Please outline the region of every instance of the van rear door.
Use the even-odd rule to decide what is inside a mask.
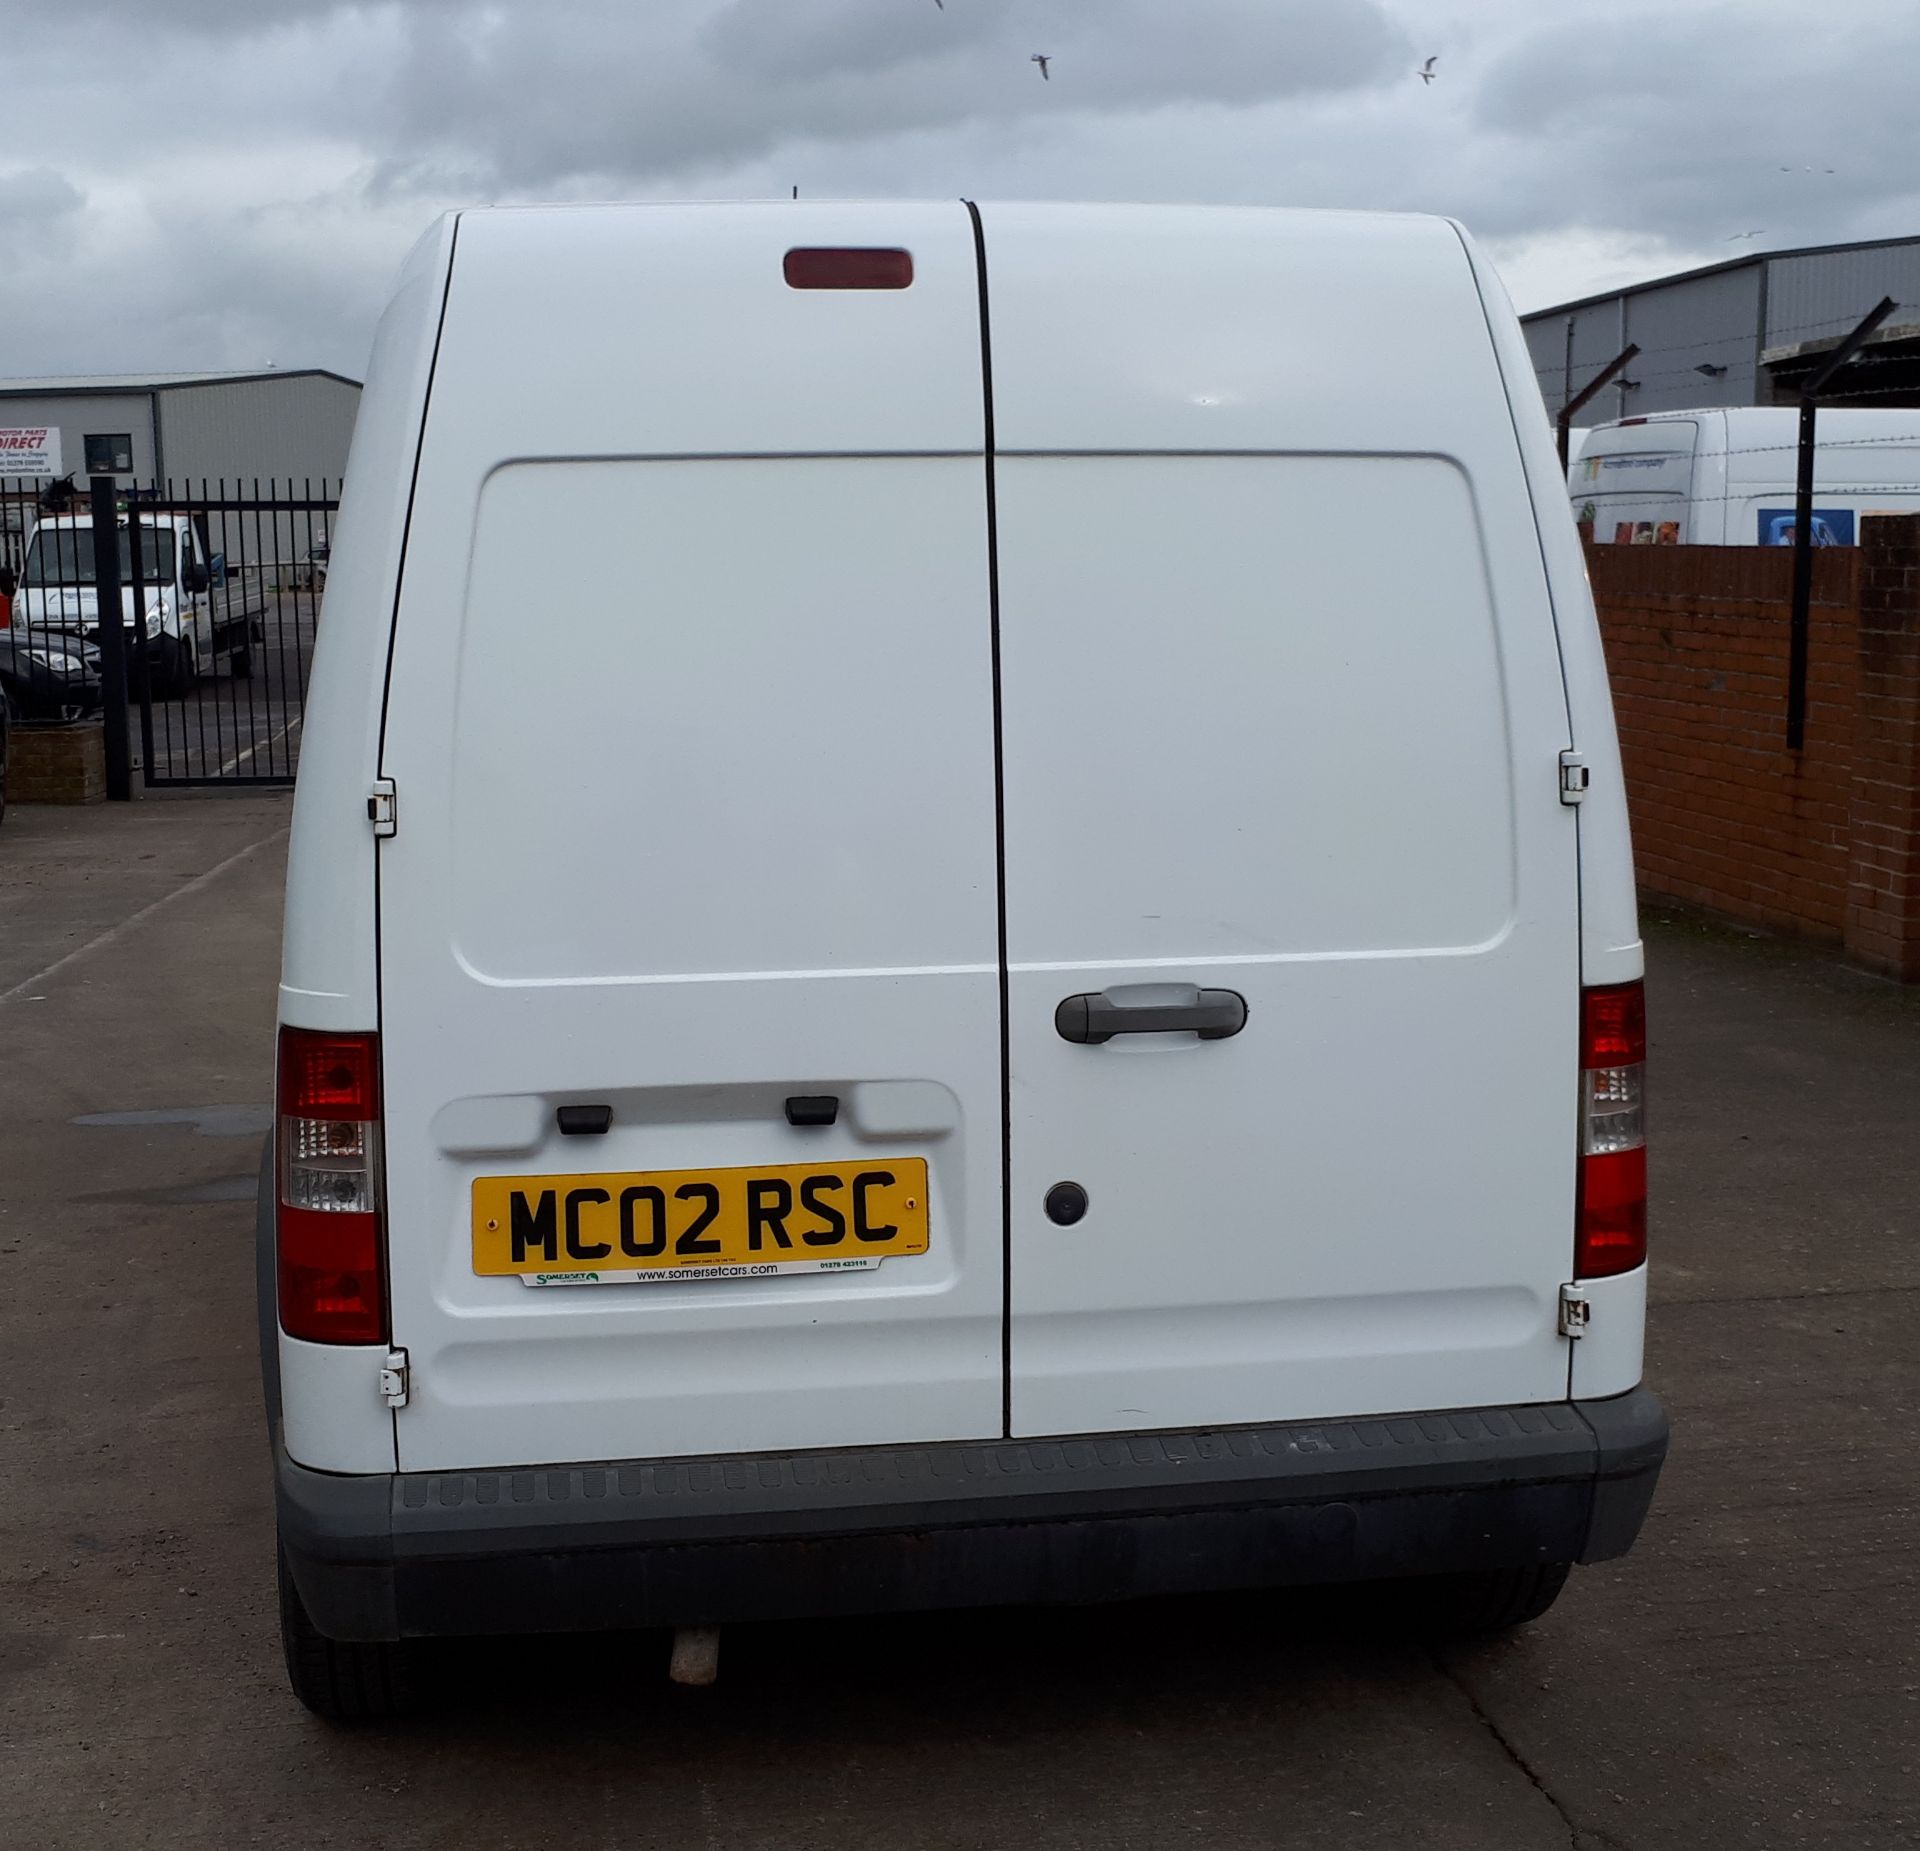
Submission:
[[[1571,473],[1570,493],[1578,524],[1598,543],[1639,544],[1699,544],[1705,537],[1690,530],[1699,427],[1693,419],[1662,418],[1599,427],[1588,435]]]
[[[380,849],[379,922],[392,1329],[411,1362],[412,1400],[396,1424],[403,1470],[840,1446],[997,1435],[1002,1419],[1001,1096],[991,650],[978,279],[971,224],[952,207],[626,208],[461,220],[429,408],[397,617],[382,766],[397,788],[398,831]],[[794,288],[782,272],[794,246],[908,249],[907,287]],[[728,1262],[728,1227],[754,1235],[746,1268]]]
[[[1438,222],[984,207],[993,346],[1010,1044],[1010,1393],[1014,1435],[1168,1428],[1558,1399],[1568,1392],[1556,1301],[1571,1262],[1578,971],[1575,815],[1556,795],[1568,716],[1532,509],[1485,317],[1457,234]]]

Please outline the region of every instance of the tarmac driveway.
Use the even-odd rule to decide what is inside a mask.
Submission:
[[[491,1643],[448,1650],[455,1693],[441,1711],[383,1733],[333,1732],[299,1710],[281,1681],[273,1617],[269,1483],[253,1353],[250,1196],[267,1101],[285,798],[144,803],[82,812],[16,809],[0,833],[0,1682],[0,1842],[38,1851],[99,1845],[909,1847],[1355,1846],[1550,1847],[1911,1846],[1920,1836],[1920,1610],[1912,1442],[1920,1398],[1920,1001],[1792,949],[1682,923],[1651,921],[1656,1281],[1648,1373],[1674,1414],[1676,1443],[1643,1544],[1628,1560],[1580,1572],[1546,1621],[1506,1643],[1436,1655],[1373,1624],[1364,1596],[1204,1600],[1113,1610],[729,1629],[715,1690],[670,1688],[661,1637]]]

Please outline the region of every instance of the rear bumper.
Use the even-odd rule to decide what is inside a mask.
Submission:
[[[1366,1579],[1618,1556],[1630,1546],[1647,1512],[1667,1445],[1667,1416],[1648,1390],[1604,1400],[1221,1430],[734,1457],[562,1465],[499,1471],[339,1476],[307,1471],[276,1446],[279,1533],[301,1596],[321,1631],[342,1639],[605,1628],[989,1605],[1117,1600],[1157,1594]]]

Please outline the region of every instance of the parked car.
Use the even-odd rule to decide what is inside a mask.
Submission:
[[[31,637],[10,627],[0,629],[0,689],[4,689],[15,715],[22,720],[78,720],[98,710],[102,700],[98,646],[58,631]]]
[[[257,628],[265,607],[262,595],[242,590],[239,574],[228,574],[223,556],[210,552],[202,523],[183,513],[139,512],[144,609],[137,626],[131,585],[130,514],[120,515],[123,620],[127,632],[144,637],[154,693],[173,699],[189,693],[200,676],[225,657],[235,677],[251,675]],[[93,528],[88,513],[42,517],[28,542],[15,601],[15,625],[36,636],[55,631],[98,639]]]
[[[1524,343],[1501,288],[1455,225],[1414,217],[1189,208],[787,204],[465,212],[419,246],[380,325],[355,433],[301,755],[288,873],[276,1122],[260,1194],[261,1332],[277,1484],[283,1643],[294,1690],[324,1716],[379,1714],[403,1701],[421,1635],[640,1626],[1412,1576],[1433,1622],[1496,1629],[1542,1613],[1574,1564],[1621,1555],[1642,1525],[1666,1445],[1666,1416],[1641,1381],[1646,1269],[1642,968],[1620,760],[1585,569]]]
[[[1791,545],[1797,472],[1798,412],[1790,407],[1738,407],[1666,412],[1612,421],[1585,432],[1567,486],[1579,527],[1593,543]],[[1823,546],[1856,544],[1858,520],[1870,514],[1920,512],[1920,414],[1912,410],[1838,408],[1820,412],[1816,430],[1814,542]]]
[[[0,681],[0,823],[4,823],[7,805],[7,779],[11,745],[12,724],[10,704],[4,683]]]

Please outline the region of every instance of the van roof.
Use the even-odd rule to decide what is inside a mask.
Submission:
[[[221,386],[260,381],[323,377],[358,388],[361,382],[326,368],[256,368],[170,372],[73,374],[0,378],[0,398],[43,395],[75,396],[141,393],[189,387]]]
[[[979,273],[967,201],[496,206],[458,213],[437,384],[471,379],[472,443],[494,443],[496,455],[630,455],[639,430],[649,453],[760,454],[920,452],[979,449]],[[989,293],[997,447],[1003,452],[1379,448],[1452,454],[1491,365],[1487,313],[1459,227],[1433,216],[1283,208],[981,202],[977,209]],[[797,303],[781,275],[787,249],[823,245],[910,248],[915,278],[905,290],[821,291]],[[673,368],[632,365],[636,337],[675,352]],[[582,371],[606,376],[606,393],[579,392]]]
[[[1717,406],[1674,409],[1606,421],[1587,428],[1589,435],[1678,422],[1695,421],[1718,417],[1728,419],[1730,428],[1773,432],[1776,427],[1789,430],[1797,425],[1798,411],[1795,406]],[[1829,408],[1822,405],[1817,426],[1824,440],[1834,435],[1876,437],[1907,429],[1920,434],[1920,408]]]
[[[35,521],[35,528],[91,528],[93,524],[91,512],[39,516]],[[137,512],[142,525],[178,527],[186,525],[190,516],[176,512],[157,512],[142,509]],[[116,523],[125,525],[130,512],[123,507],[116,511]]]

